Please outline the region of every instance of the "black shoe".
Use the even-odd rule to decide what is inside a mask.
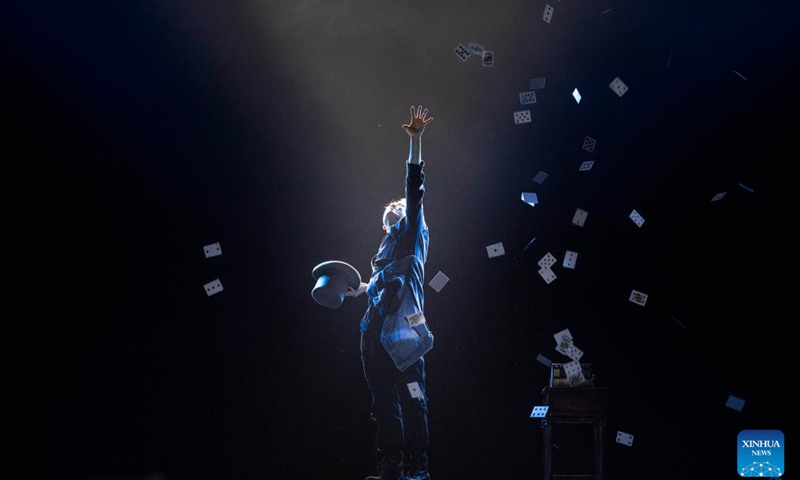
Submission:
[[[409,465],[409,473],[406,479],[409,480],[432,480],[428,471],[428,456],[427,451],[418,451],[416,452],[411,452],[408,457]]]
[[[378,476],[369,476],[364,480],[408,480],[403,471],[403,455],[402,451],[398,452],[387,452],[377,451],[377,462]]]

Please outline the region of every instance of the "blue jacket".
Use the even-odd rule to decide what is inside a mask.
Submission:
[[[372,272],[367,291],[369,306],[361,324],[362,334],[373,330],[377,325],[369,326],[373,322],[380,322],[380,341],[401,371],[414,363],[432,348],[433,336],[424,319],[424,267],[427,256],[429,237],[428,228],[425,222],[423,209],[424,185],[423,160],[419,164],[407,163],[405,192],[406,196],[406,215],[392,226],[382,239],[378,252],[372,260]]]

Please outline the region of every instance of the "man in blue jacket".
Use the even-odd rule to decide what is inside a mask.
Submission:
[[[369,476],[366,480],[430,480],[428,469],[429,430],[424,355],[432,348],[433,338],[424,316],[424,266],[427,256],[429,237],[423,211],[424,181],[421,139],[425,127],[434,117],[427,118],[428,108],[411,107],[411,122],[402,126],[410,138],[410,154],[406,164],[405,197],[391,202],[385,206],[382,227],[385,232],[377,253],[371,261],[372,272],[369,284],[362,283],[357,290],[351,289],[345,295],[355,297],[367,292],[368,308],[361,322],[361,353],[363,370],[372,397],[372,417],[376,424],[376,460],[379,476]],[[410,477],[405,476],[404,460],[408,465]]]

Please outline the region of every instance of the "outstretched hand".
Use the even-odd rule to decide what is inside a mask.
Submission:
[[[368,284],[361,282],[357,290],[352,287],[348,287],[347,291],[345,292],[345,296],[350,297],[357,297],[366,292],[367,288],[368,288]]]
[[[401,126],[408,134],[411,138],[418,138],[422,135],[427,124],[434,120],[434,117],[426,118],[428,111],[427,107],[423,110],[423,106],[415,107],[411,106],[411,122]]]

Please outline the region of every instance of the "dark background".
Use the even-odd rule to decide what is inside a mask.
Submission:
[[[158,473],[168,479],[353,479],[374,473],[368,391],[360,367],[358,327],[366,299],[349,299],[337,311],[320,307],[311,298],[313,266],[333,258],[353,264],[365,279],[380,238],[382,205],[403,193],[410,105],[424,105],[435,119],[423,136],[427,194],[424,202],[431,239],[425,282],[442,270],[451,280],[439,293],[426,288],[425,314],[437,340],[427,359],[433,479],[541,479],[542,443],[538,421],[528,418],[550,376],[537,354],[562,362],[552,334],[568,327],[611,398],[604,454],[608,479],[735,478],[737,433],[744,429],[781,429],[787,436],[787,479],[795,475],[790,431],[794,306],[792,168],[796,155],[796,109],[788,104],[797,84],[797,2],[555,1],[552,23],[542,21],[545,2],[206,1],[12,2],[2,16],[7,228],[9,381],[6,476],[10,479],[102,479]],[[585,432],[567,428],[555,439],[562,473],[581,473],[590,457]],[[452,49],[474,41],[495,52],[495,67],[482,67],[479,58],[459,61]],[[517,99],[532,77],[547,77],[536,104],[522,107]],[[559,259],[554,283],[546,285],[535,263],[549,251]],[[575,271],[560,267],[567,249],[580,253]],[[219,277],[225,291],[208,298],[202,285]],[[620,98],[607,85],[618,75],[631,89]],[[576,207],[590,212],[584,229],[570,224]],[[644,308],[627,301],[632,288],[650,295]],[[202,246],[220,241],[223,256],[205,259]],[[533,123],[514,125],[513,111],[531,109]],[[488,259],[485,246],[502,241],[506,255]],[[537,192],[540,204],[532,208],[519,200],[521,191]],[[632,448],[614,443],[617,430],[635,435]],[[747,401],[742,412],[724,406],[730,394]],[[598,140],[594,155],[581,149],[585,135]],[[640,229],[627,216],[634,208],[647,220]],[[531,180],[540,169],[550,175],[541,186]],[[588,173],[577,169],[588,158],[597,161]],[[576,87],[584,97],[578,105],[570,94]]]

